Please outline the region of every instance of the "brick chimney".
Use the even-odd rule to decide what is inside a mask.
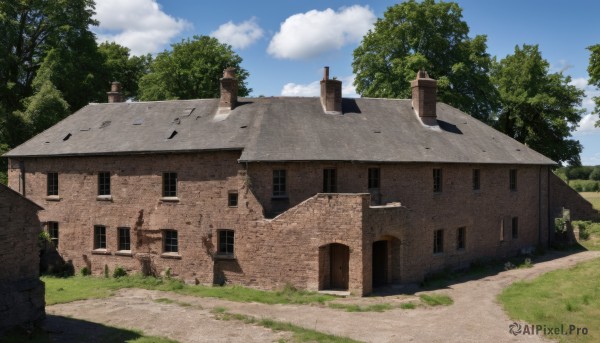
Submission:
[[[416,79],[411,82],[412,92],[412,106],[416,113],[424,124],[430,126],[437,125],[436,104],[437,81],[430,78],[425,70],[421,70],[417,72]]]
[[[324,74],[323,78],[320,82],[321,87],[320,96],[321,103],[326,113],[333,113],[342,114],[342,91],[342,82],[334,79],[330,80],[329,77],[329,67],[325,66],[324,69]]]
[[[123,100],[121,92],[121,86],[120,82],[114,81],[111,85],[111,91],[107,92],[108,100],[109,103],[114,103],[123,102]]]
[[[237,101],[238,86],[238,82],[236,78],[235,68],[229,67],[224,70],[223,78],[220,79],[220,94],[219,109],[227,109],[231,110],[235,108]]]

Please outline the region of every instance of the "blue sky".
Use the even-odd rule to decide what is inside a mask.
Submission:
[[[303,0],[210,2],[186,0],[96,0],[96,11],[100,26],[94,29],[100,41],[109,40],[127,46],[136,54],[156,53],[170,48],[170,44],[195,35],[211,35],[233,46],[235,51],[244,59],[242,66],[250,72],[249,85],[254,90],[252,95],[277,96],[281,95],[312,96],[317,94],[323,66],[330,66],[331,74],[344,82],[343,96],[357,96],[352,85],[352,52],[376,19],[383,16],[386,9],[398,1],[323,1]],[[587,112],[574,136],[583,144],[582,163],[600,166],[600,129],[592,125],[599,118],[590,114],[593,107],[590,97],[600,95],[598,91],[587,85],[588,46],[600,43],[597,15],[600,11],[600,2],[589,0],[568,1],[548,0],[505,0],[501,1],[457,0],[463,11],[463,17],[469,26],[471,36],[484,33],[488,38],[488,52],[500,59],[513,52],[516,44],[538,44],[543,55],[550,63],[552,72],[560,71],[571,76],[575,85],[586,91],[587,97],[582,105]]]

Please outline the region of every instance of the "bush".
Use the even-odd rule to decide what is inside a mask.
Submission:
[[[579,221],[573,224],[578,227],[579,231],[579,238],[582,240],[588,240],[590,235],[590,231],[591,221]]]
[[[118,267],[115,268],[113,272],[113,278],[118,278],[122,277],[127,276],[127,271],[123,268],[118,266]]]
[[[600,181],[600,166],[596,166],[590,174],[589,179],[591,180]]]
[[[81,267],[80,274],[83,276],[87,276],[91,275],[91,270],[87,267],[83,267],[82,269]]]

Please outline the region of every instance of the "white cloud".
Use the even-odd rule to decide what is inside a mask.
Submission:
[[[585,96],[582,102],[582,106],[586,111],[586,115],[582,118],[576,131],[576,133],[600,133],[600,128],[595,127],[595,123],[599,120],[599,116],[591,114],[595,107],[595,103],[592,98],[595,97],[600,97],[600,91],[593,86],[588,85],[588,78],[573,78],[570,83],[579,89],[583,90],[585,92]]]
[[[600,153],[594,153],[593,155],[587,156],[583,154],[582,153],[581,159],[582,165],[591,166],[595,166],[600,165]]]
[[[159,52],[176,36],[192,24],[183,19],[170,16],[162,11],[156,0],[96,0],[96,15],[93,17],[101,23],[98,27],[91,27],[97,36],[98,42],[113,41],[131,49],[132,54],[137,55]]]
[[[282,23],[280,29],[273,37],[266,52],[277,58],[292,59],[303,59],[313,57],[328,51],[341,49],[344,45],[359,41],[372,27],[376,17],[368,6],[355,5],[350,7],[342,8],[337,12],[329,8],[323,11],[312,10],[305,13],[296,14],[289,17]]]
[[[315,97],[320,95],[320,81],[316,81],[306,84],[287,83],[283,87],[281,91],[281,95],[284,96],[311,97]],[[342,96],[346,98],[356,98],[360,96],[356,94],[355,88],[353,84],[354,79],[354,75],[346,77],[340,78],[342,82]]]
[[[236,24],[231,21],[221,25],[219,27],[216,31],[211,32],[211,36],[216,38],[221,42],[231,45],[235,49],[244,49],[259,39],[263,36],[263,31],[256,22],[256,18],[254,17],[246,21]]]

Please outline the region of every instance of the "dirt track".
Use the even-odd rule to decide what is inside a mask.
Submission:
[[[512,322],[497,303],[495,298],[500,291],[515,281],[532,278],[549,271],[572,266],[580,262],[600,257],[600,252],[589,251],[534,264],[534,268],[511,270],[480,279],[457,283],[445,289],[434,291],[449,295],[454,301],[454,305],[410,310],[396,309],[384,312],[351,313],[316,305],[267,305],[255,303],[240,303],[210,298],[200,298],[165,292],[136,289],[123,289],[111,298],[81,301],[47,307],[48,315],[65,316],[119,327],[141,329],[145,334],[167,337],[183,342],[268,342],[290,337],[289,333],[274,332],[265,328],[236,321],[216,320],[210,309],[218,306],[226,308],[229,312],[250,315],[257,318],[268,318],[291,323],[307,328],[369,342],[536,342],[545,340],[537,336],[514,336],[507,331]],[[418,296],[414,295],[375,297],[343,300],[352,302],[369,303],[385,302],[390,303],[406,301]],[[155,302],[161,297],[192,305],[185,306]],[[60,318],[50,316],[49,326],[54,325]],[[69,329],[63,328],[65,332],[62,342],[68,340]]]

